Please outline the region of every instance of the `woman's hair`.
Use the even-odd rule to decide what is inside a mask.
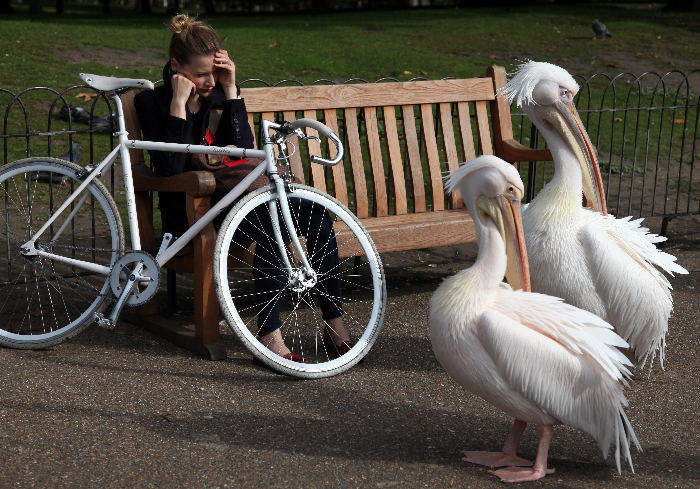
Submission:
[[[189,63],[191,57],[210,55],[221,49],[222,45],[221,40],[213,28],[203,22],[195,21],[196,17],[191,18],[185,14],[178,14],[169,21],[168,27],[173,34],[169,46],[169,57],[175,59],[179,63],[184,65]]]

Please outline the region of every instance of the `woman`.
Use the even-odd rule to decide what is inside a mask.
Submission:
[[[243,148],[253,148],[254,140],[243,99],[235,82],[235,67],[217,34],[210,26],[181,14],[172,18],[168,26],[172,33],[169,49],[170,60],[163,69],[163,84],[154,90],[140,92],[134,100],[145,140],[187,144],[202,144],[210,126],[209,115],[213,109],[220,109],[222,114],[214,135],[209,133],[208,141],[214,140],[217,146],[233,145]],[[258,301],[258,338],[268,349],[292,361],[305,362],[306,358],[297,355],[288,349],[279,330],[279,301],[266,302],[262,299],[277,296],[283,276],[256,281]],[[160,192],[159,203],[164,229],[176,236],[182,235],[188,229],[184,194]],[[338,353],[342,355],[354,346],[342,323],[342,309],[328,301],[321,302],[323,317],[327,325],[324,337],[333,342]],[[193,155],[187,153],[148,151],[158,175],[170,176],[197,169],[192,160]],[[222,198],[232,187],[230,174],[224,185],[216,171],[217,188],[212,198],[212,204]],[[262,255],[267,250],[277,250],[276,243],[269,246],[256,246],[255,261],[261,263],[270,263],[271,257]],[[248,162],[231,167],[240,180],[258,164]],[[266,185],[268,180],[264,174],[251,186],[251,190]],[[332,223],[325,222],[321,224],[332,241]],[[272,236],[271,225],[268,221],[260,235]],[[217,229],[225,216],[223,212],[213,221]],[[336,298],[340,296],[339,282],[330,286],[337,288]],[[321,266],[333,267],[331,261]],[[337,264],[337,247],[333,256]],[[279,256],[273,257],[279,264]]]

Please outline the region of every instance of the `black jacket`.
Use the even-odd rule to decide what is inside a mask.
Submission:
[[[254,140],[243,99],[226,100],[222,86],[218,82],[209,96],[203,99],[201,109],[194,116],[187,108],[186,120],[170,115],[170,106],[172,98],[172,87],[170,71],[170,60],[163,69],[163,83],[153,90],[143,91],[136,95],[134,103],[139,119],[144,140],[170,143],[193,144],[201,144],[209,123],[209,113],[212,108],[219,108],[223,111],[215,137],[215,144],[219,146],[234,145],[241,148],[254,148]],[[185,198],[183,193],[160,192],[159,197],[159,205],[165,230],[179,235],[187,229]],[[174,152],[149,151],[150,159],[157,173],[162,176],[172,176],[191,170],[190,162],[191,154]]]

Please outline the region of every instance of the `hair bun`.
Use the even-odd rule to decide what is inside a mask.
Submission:
[[[196,25],[201,23],[194,20],[196,17],[191,19],[187,14],[177,14],[169,21],[168,26],[169,30],[174,34],[180,34],[187,31],[191,29]]]

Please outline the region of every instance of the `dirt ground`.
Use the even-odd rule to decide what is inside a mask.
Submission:
[[[390,299],[382,333],[364,362],[344,374],[329,379],[302,381],[280,376],[252,364],[250,354],[223,328],[228,360],[207,362],[141,329],[121,335],[93,327],[61,345],[40,351],[0,350],[0,487],[367,487],[454,487],[467,488],[504,487],[487,469],[462,462],[460,450],[497,450],[502,446],[512,420],[455,384],[435,361],[428,336],[428,300],[444,278],[472,264],[478,249],[472,244],[383,255]],[[557,471],[529,487],[586,488],[697,488],[700,484],[700,422],[698,418],[700,381],[698,283],[700,228],[694,218],[682,218],[670,223],[673,234],[666,247],[691,273],[671,279],[676,307],[670,324],[665,371],[638,372],[626,393],[629,401],[628,413],[644,452],[633,452],[635,474],[625,464],[619,476],[611,455],[605,461],[592,437],[566,427],[556,427],[548,465]],[[179,279],[180,318],[191,321],[191,281],[185,276]],[[537,431],[531,427],[525,433],[518,455],[533,459],[537,448]]]

